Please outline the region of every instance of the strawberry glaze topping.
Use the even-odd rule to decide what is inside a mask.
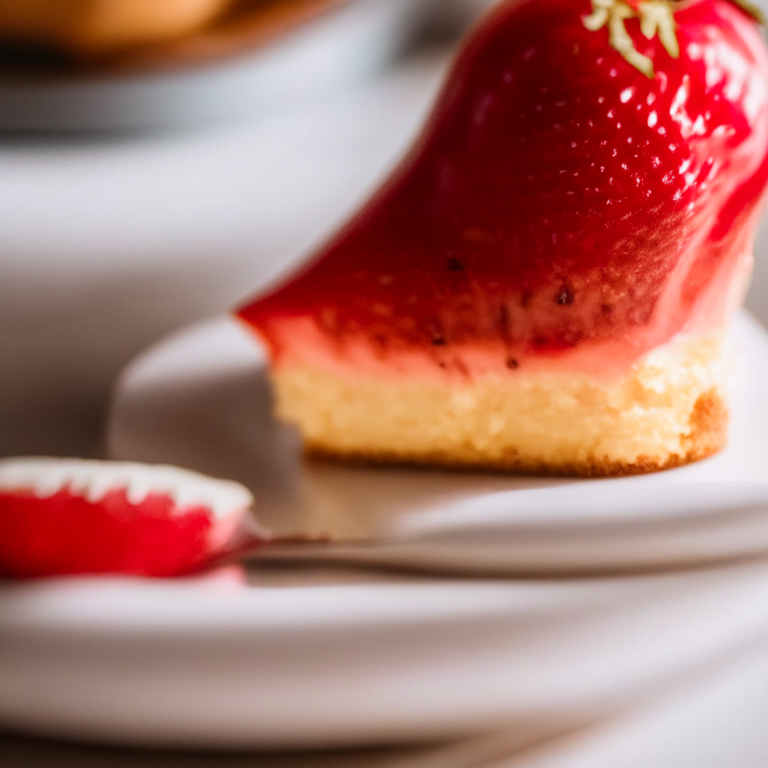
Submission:
[[[551,367],[619,374],[645,353],[684,332],[699,333],[721,328],[742,298],[750,267],[754,229],[768,178],[768,58],[755,20],[728,0],[699,0],[666,6],[674,22],[672,46],[668,24],[646,25],[636,3],[607,0],[514,0],[496,9],[467,42],[419,142],[381,190],[299,275],[239,312],[267,344],[277,366],[303,362],[356,371],[470,376]],[[615,5],[631,9],[619,20],[637,56],[616,46],[617,27],[610,14]]]

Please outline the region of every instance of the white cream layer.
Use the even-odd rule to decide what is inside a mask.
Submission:
[[[171,498],[178,512],[194,507],[203,507],[210,510],[216,518],[224,518],[234,514],[240,514],[252,508],[254,500],[247,488],[236,482],[214,479],[192,471],[170,466],[120,462],[35,457],[31,458],[13,458],[0,460],[0,492],[27,491],[40,498],[47,498],[65,490],[92,503],[98,502],[111,491],[124,490],[130,504],[139,505],[151,494],[165,495]]]

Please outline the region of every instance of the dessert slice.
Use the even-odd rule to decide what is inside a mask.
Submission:
[[[253,547],[269,538],[249,517],[254,499],[244,485],[215,479],[176,467],[52,458],[17,458],[0,460],[0,577],[27,578],[84,574],[112,574],[165,577],[194,573],[238,552],[243,546]]]
[[[750,273],[754,233],[768,179],[768,60],[756,19],[730,1],[510,0],[493,11],[469,39],[417,144],[381,190],[297,276],[238,312],[269,348],[279,417],[298,426],[310,453],[355,460],[584,475],[610,475],[657,470],[707,457],[725,446],[728,426],[726,336],[730,317],[742,300]]]

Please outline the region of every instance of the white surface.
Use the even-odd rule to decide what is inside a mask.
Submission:
[[[685,682],[693,674],[725,662],[762,638],[768,628],[768,565],[656,577],[559,582],[408,581],[391,578],[379,583],[351,575],[348,584],[323,585],[322,577],[301,574],[282,584],[257,571],[254,586],[240,590],[220,589],[199,582],[65,581],[0,587],[0,724],[29,732],[146,745],[242,747],[285,747],[399,743],[409,740],[452,739],[503,728],[510,737],[553,736],[620,711]]]
[[[109,421],[108,451],[116,459],[178,464],[245,483],[255,493],[258,519],[278,533],[330,534],[350,544],[311,548],[304,544],[271,553],[272,557],[331,559],[464,572],[549,574],[611,572],[688,565],[768,553],[768,405],[764,389],[768,376],[768,335],[754,320],[742,314],[735,325],[734,340],[740,361],[729,449],[712,459],[675,470],[640,477],[611,480],[559,480],[417,470],[369,469],[319,462],[302,462],[295,434],[273,422],[264,355],[254,338],[232,319],[214,320],[169,338],[138,359],[120,380]]]
[[[765,727],[764,715],[768,704],[768,656],[764,647],[745,656],[724,671],[703,676],[682,693],[611,723],[565,739],[518,760],[493,761],[493,768],[508,766],[518,768],[642,768],[734,768],[764,768],[768,759],[768,731]]]
[[[313,247],[313,243],[330,232],[398,156],[422,120],[445,62],[443,54],[413,60],[378,83],[262,119],[245,121],[205,132],[81,142],[6,140],[0,147],[0,372],[0,454],[93,454],[101,427],[100,420],[112,381],[129,360],[162,334],[197,319],[225,311]]]
[[[185,127],[269,112],[287,105],[324,96],[360,82],[390,60],[401,49],[421,15],[419,0],[356,0],[309,23],[287,37],[253,52],[243,51],[214,62],[196,63],[186,69],[152,70],[138,74],[42,76],[0,79],[0,131],[119,131]]]

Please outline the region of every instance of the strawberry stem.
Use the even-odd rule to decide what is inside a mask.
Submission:
[[[595,31],[608,26],[610,45],[629,63],[649,78],[654,78],[655,72],[652,59],[637,51],[625,25],[627,19],[639,18],[642,34],[649,40],[658,37],[664,48],[672,58],[678,58],[680,54],[679,44],[677,38],[672,0],[642,0],[634,7],[625,0],[592,0],[592,13],[583,18],[583,24],[589,31]]]
[[[639,52],[635,47],[634,42],[626,29],[626,21],[631,18],[639,18],[642,34],[649,40],[658,37],[667,53],[673,58],[679,58],[680,48],[676,33],[676,25],[674,17],[674,5],[682,0],[641,0],[630,4],[629,0],[592,0],[592,12],[583,18],[583,24],[589,31],[596,31],[608,26],[610,44],[629,63],[650,79],[656,75],[652,59]],[[731,0],[734,4],[761,24],[766,25],[767,20],[763,10],[749,0]]]

